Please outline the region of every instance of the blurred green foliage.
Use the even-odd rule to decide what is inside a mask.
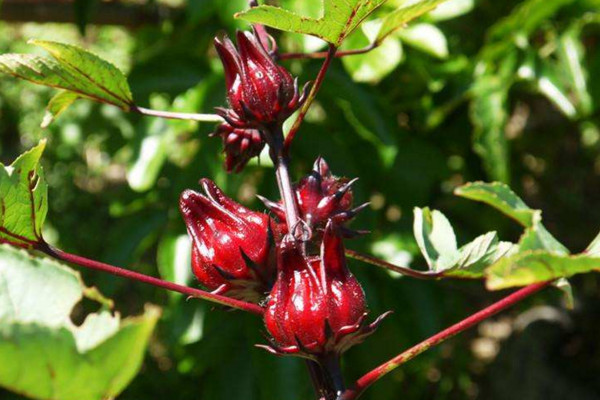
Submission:
[[[467,181],[498,179],[509,183],[528,205],[543,210],[545,227],[574,253],[583,250],[595,235],[600,217],[600,139],[599,120],[600,84],[592,76],[600,67],[600,3],[596,0],[453,0],[391,37],[372,54],[335,61],[293,148],[292,174],[299,179],[319,154],[325,157],[336,174],[360,178],[354,197],[373,204],[353,225],[373,232],[348,246],[416,266],[424,265],[412,236],[412,207],[428,206],[443,211],[452,222],[460,244],[488,231],[497,230],[502,240],[517,241],[520,229],[494,211],[451,195],[454,188]],[[44,131],[39,126],[54,91],[0,75],[0,161],[7,163],[43,138],[49,138],[44,160],[50,195],[46,239],[68,251],[180,282],[190,281],[185,228],[177,209],[178,194],[204,176],[211,177],[231,196],[258,209],[254,194],[278,197],[272,169],[266,159],[247,167],[241,176],[223,173],[220,140],[208,137],[214,125],[152,119],[128,114],[114,107],[79,100]],[[600,350],[597,339],[600,298],[597,276],[575,278],[576,309],[568,313],[560,308],[560,295],[550,292],[420,357],[383,379],[365,394],[364,399],[600,399]],[[141,373],[119,399],[308,399],[312,392],[302,360],[276,358],[252,345],[263,342],[261,322],[255,317],[219,310],[209,305],[108,276],[84,272],[84,279],[112,298],[123,315],[139,314],[147,301],[165,308]],[[0,53],[39,51],[25,43],[30,38],[77,43],[114,62],[127,73],[136,104],[175,111],[208,112],[225,101],[222,71],[211,44],[214,35],[248,26],[232,16],[246,7],[246,1],[191,0],[171,19],[133,31],[88,25],[83,38],[77,25],[0,23]],[[349,380],[405,348],[489,303],[499,294],[486,292],[479,282],[423,282],[397,277],[353,261],[350,266],[364,285],[373,315],[392,309],[395,313],[365,344],[348,352],[344,367]],[[283,51],[314,51],[324,47],[317,39],[275,32]],[[295,60],[285,63],[304,82],[314,79],[320,62]],[[306,15],[318,16],[320,1],[281,0],[286,6]],[[346,46],[363,47],[372,38],[367,25],[351,37]],[[18,399],[17,395],[0,391],[1,399]],[[385,7],[396,8],[402,1],[389,1]]]

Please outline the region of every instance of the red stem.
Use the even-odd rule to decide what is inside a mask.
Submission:
[[[443,277],[443,272],[419,271],[406,267],[398,266],[375,257],[360,253],[352,250],[346,249],[345,254],[349,257],[375,266],[393,271],[403,275],[419,279],[435,279]]]
[[[198,289],[189,287],[166,281],[153,277],[100,262],[65,252],[59,249],[54,248],[44,243],[36,245],[36,249],[56,259],[78,265],[86,268],[109,273],[113,275],[141,282],[197,298],[207,300],[219,304],[259,315],[263,315],[263,309],[258,305],[215,294]]]
[[[304,53],[288,53],[280,54],[278,57],[279,60],[300,59],[317,59],[326,58],[329,52],[327,50],[322,52]],[[378,43],[375,42],[366,47],[359,49],[340,51],[336,52],[335,57],[338,58],[354,55],[364,54],[378,47]]]
[[[285,139],[283,151],[284,151],[284,157],[288,155],[291,144],[302,123],[307,112],[315,98],[324,80],[327,71],[336,53],[337,49],[333,44],[330,44],[326,57],[321,67],[314,83],[309,93],[308,97],[303,104],[300,110],[299,114]]]
[[[341,396],[340,400],[353,400],[358,398],[364,391],[368,387],[396,368],[432,347],[470,328],[484,320],[513,305],[545,288],[551,284],[551,282],[545,282],[534,284],[521,289],[504,298],[490,306],[474,314],[416,345],[377,367],[366,374],[356,381],[354,387],[348,390]]]

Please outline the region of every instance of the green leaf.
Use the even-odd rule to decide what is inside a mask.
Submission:
[[[31,247],[33,244],[43,242],[41,230],[48,210],[47,195],[47,187],[42,168],[39,164],[46,143],[44,139],[37,146],[22,154],[8,168],[0,163],[0,243],[6,242],[22,247]]]
[[[51,260],[34,258],[23,251],[2,244],[0,248],[0,330],[0,359],[10,362],[0,363],[0,386],[35,399],[94,400],[113,398],[123,390],[139,370],[148,341],[160,314],[156,307],[148,307],[143,316],[122,320],[107,310],[88,315],[81,327],[74,325],[70,318],[73,308],[84,296],[87,288],[82,284],[79,274],[68,268]]]
[[[350,57],[343,57],[342,62],[345,68],[356,82],[364,82],[377,83],[391,72],[400,64],[403,59],[403,51],[401,42],[398,39],[386,41],[366,54],[354,55]],[[361,28],[348,37],[340,49],[356,49],[368,46],[373,41],[378,29],[381,24],[377,21],[370,21],[363,24]]]
[[[51,123],[80,97],[78,94],[72,92],[66,91],[61,91],[52,98],[47,106],[45,115],[41,124],[41,128],[47,128]]]
[[[460,256],[457,247],[456,239],[453,228],[445,216],[440,212],[436,210],[431,211],[429,208],[415,208],[413,230],[416,240],[427,263],[432,271],[436,272],[440,272],[453,266]]]
[[[458,249],[454,232],[450,223],[442,213],[436,210],[423,209],[415,208],[413,230],[418,245],[432,272],[441,273],[443,277],[456,277],[466,279],[482,279],[486,268],[502,258],[515,253],[520,248],[511,242],[500,242],[496,232],[489,232],[480,236]]]
[[[553,71],[549,68],[543,67],[539,77],[537,78],[536,82],[537,90],[556,106],[567,118],[572,119],[576,118],[577,114],[577,110],[575,106],[569,98],[568,90],[565,85],[561,80],[558,74]],[[560,74],[564,74],[562,67],[560,70]]]
[[[133,101],[130,89],[126,79],[122,72],[112,64],[93,54],[76,46],[54,42],[34,40],[30,42],[45,49],[55,58],[53,59],[26,54],[10,54],[0,55],[0,72],[46,86],[60,88],[90,99],[114,105],[127,110],[133,105]]]
[[[588,255],[577,255],[573,256],[565,255],[553,254],[540,250],[532,250],[516,254],[511,257],[504,258],[500,260],[486,271],[486,283],[488,288],[492,290],[498,290],[513,287],[524,286],[540,282],[555,280],[561,278],[567,278],[577,274],[595,271],[600,271],[600,258],[592,257]]]
[[[284,31],[306,34],[318,37],[339,47],[346,37],[352,32],[376,9],[387,0],[323,0],[323,15],[319,18],[313,18],[297,14],[293,12],[269,5],[262,5],[237,14],[236,17],[255,24],[261,24]]]
[[[530,208],[512,191],[508,185],[498,182],[489,183],[481,182],[472,182],[457,188],[454,193],[458,196],[488,204],[519,223],[525,227],[529,227],[533,226],[536,211]]]
[[[428,14],[428,17],[435,21],[443,21],[459,17],[472,11],[475,5],[473,0],[449,0],[439,5],[436,9],[435,9]]]
[[[496,232],[489,232],[478,237],[474,240],[459,249],[460,256],[456,264],[444,272],[444,276],[474,279],[484,278],[485,269],[503,257],[508,256],[518,251],[518,246],[510,242],[499,241]]]
[[[167,122],[162,119],[154,119],[147,122],[143,122],[144,130],[148,135],[141,139],[139,146],[136,150],[137,153],[133,162],[128,168],[127,173],[127,180],[131,188],[136,191],[141,192],[151,189],[154,185],[167,158],[167,147],[166,138],[163,134],[168,130]]]
[[[442,3],[448,0],[422,0],[418,1],[405,1],[404,5],[387,15],[379,32],[376,41],[379,43],[392,33],[397,30],[404,27],[408,22],[432,10]]]
[[[538,214],[533,226],[525,230],[519,241],[519,251],[536,250],[546,250],[558,254],[569,254],[569,250],[565,247],[552,236],[541,223],[541,214]]]
[[[191,262],[191,242],[189,237],[186,233],[185,235],[167,235],[162,238],[158,246],[157,255],[158,269],[160,274],[163,279],[183,285],[187,285],[192,281]],[[170,292],[173,296],[180,297],[181,295],[174,292]]]
[[[447,40],[442,31],[434,25],[425,23],[416,24],[398,32],[397,34],[401,39],[405,43],[436,58],[442,59],[446,59],[449,54]]]
[[[479,182],[473,182],[460,187],[455,190],[456,195],[488,204],[519,223],[526,228],[525,232],[519,242],[519,247],[520,251],[543,249],[558,254],[569,254],[568,250],[550,234],[541,222],[542,218],[542,214],[540,210],[535,210],[530,208],[512,191],[508,185],[498,182],[489,183]]]
[[[571,28],[564,33],[560,38],[558,42],[558,53],[561,69],[561,71],[565,72],[577,100],[577,106],[578,110],[581,115],[589,115],[593,110],[593,102],[587,84],[588,73],[585,66],[585,48],[582,42],[580,41],[581,29]]]

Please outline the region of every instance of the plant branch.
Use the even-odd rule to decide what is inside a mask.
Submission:
[[[306,114],[317,94],[324,80],[327,71],[336,53],[337,49],[333,44],[330,44],[326,57],[321,67],[314,83],[307,97],[302,106],[298,115],[285,140],[283,149],[284,155],[289,154],[289,150],[292,142],[303,121]]]
[[[528,286],[517,291],[486,308],[474,314],[414,346],[403,352],[372,370],[357,380],[353,388],[346,391],[340,398],[340,400],[352,400],[356,399],[371,385],[393,370],[432,347],[437,345],[470,328],[488,318],[549,286],[552,282],[549,281]]]
[[[371,256],[351,250],[347,249],[345,251],[346,256],[375,266],[396,272],[403,275],[419,279],[428,279],[426,280],[437,279],[443,277],[443,272],[420,271],[405,267],[395,265],[375,257]]]
[[[136,106],[132,106],[130,110],[131,112],[135,112],[143,115],[150,116],[158,117],[167,119],[188,120],[202,122],[222,122],[225,120],[218,115],[214,114],[205,114],[187,113],[173,112],[154,110]]]
[[[222,305],[249,312],[258,315],[263,315],[263,309],[258,305],[215,294],[198,289],[181,285],[125,269],[89,259],[54,248],[44,242],[37,244],[35,248],[40,251],[54,258],[59,260],[91,269],[109,273],[113,275],[141,282],[190,296],[210,301]]]
[[[327,58],[329,51],[322,51],[324,52],[302,53],[285,53],[278,55],[278,60],[303,59],[318,59]],[[334,56],[337,58],[368,53],[379,46],[379,42],[375,42],[365,47],[360,49],[358,49],[337,51]]]

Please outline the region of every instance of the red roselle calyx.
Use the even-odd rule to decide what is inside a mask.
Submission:
[[[272,337],[271,346],[261,346],[276,354],[291,354],[322,361],[332,355],[337,356],[355,344],[362,342],[364,338],[374,331],[384,315],[371,324],[366,323],[367,314],[364,293],[361,286],[347,268],[345,260],[343,244],[331,221],[325,230],[319,256],[307,256],[302,253],[302,244],[290,235],[285,236],[279,246],[277,258],[278,277],[269,297],[264,317],[267,330]]]
[[[226,156],[225,163],[225,169],[229,172],[240,172],[252,157],[258,156],[266,144],[259,130],[247,128],[237,128],[225,122],[219,125],[214,135],[222,136],[224,152]]]
[[[319,240],[326,225],[330,220],[344,237],[352,237],[363,232],[350,230],[343,225],[354,217],[357,213],[368,205],[367,203],[355,208],[352,207],[353,201],[352,185],[357,179],[350,180],[332,175],[328,165],[323,158],[319,157],[314,163],[312,172],[294,185],[294,189],[297,201],[300,217],[313,234],[315,239]],[[282,202],[275,203],[259,196],[263,202],[276,216],[283,225],[282,231],[287,231],[285,211]]]
[[[253,32],[240,32],[237,35],[238,50],[229,38],[215,39],[215,46],[224,66],[228,98],[230,109],[217,109],[220,115],[231,125],[237,128],[264,128],[274,124],[280,125],[299,107],[305,98],[306,88],[301,96],[298,89],[298,81],[284,68],[276,63],[258,38]]]
[[[195,275],[202,285],[211,290],[238,299],[257,303],[261,301],[272,284],[276,269],[272,254],[273,244],[270,226],[270,218],[266,214],[252,211],[231,200],[210,180],[203,178],[200,182],[205,194],[189,190],[184,191],[180,198],[180,208],[192,241],[192,268]]]

